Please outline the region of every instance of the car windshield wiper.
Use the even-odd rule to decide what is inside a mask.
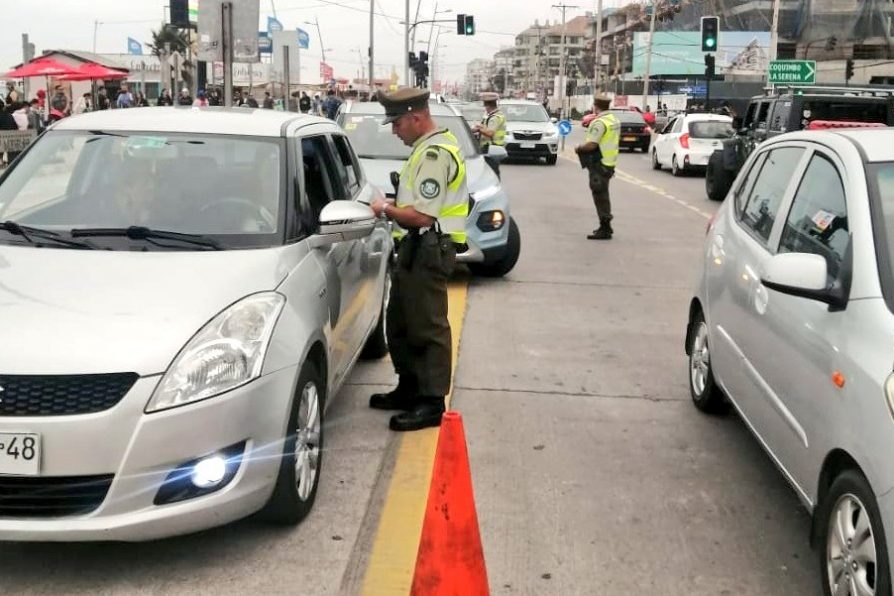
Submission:
[[[119,237],[125,237],[136,240],[146,240],[150,242],[154,239],[171,240],[210,248],[216,250],[223,250],[223,246],[218,241],[211,237],[203,235],[160,230],[137,226],[131,226],[124,228],[84,228],[71,230],[72,237],[96,236]],[[160,246],[168,246],[152,242]]]
[[[14,221],[9,220],[0,222],[0,230],[4,230],[14,235],[20,236],[28,242],[37,246],[43,246],[42,242],[36,242],[34,238],[44,241],[55,243],[62,246],[85,249],[97,249],[98,247],[91,243],[85,241],[81,241],[63,238],[56,232],[49,230],[27,226],[23,226]]]

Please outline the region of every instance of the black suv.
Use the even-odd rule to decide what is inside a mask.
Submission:
[[[750,100],[744,118],[734,118],[735,136],[723,142],[723,149],[716,150],[709,160],[706,172],[706,193],[711,200],[722,200],[726,195],[740,169],[754,148],[765,139],[781,134],[806,128],[811,122],[820,121],[880,123],[894,126],[894,88],[832,87],[788,88],[782,87],[775,94],[754,97]]]

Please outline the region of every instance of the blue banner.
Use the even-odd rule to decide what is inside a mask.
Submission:
[[[258,35],[259,41],[259,52],[263,54],[272,54],[272,39],[267,32],[259,31]]]
[[[297,27],[298,40],[298,44],[300,48],[305,49],[309,49],[309,36],[307,32]]]
[[[267,32],[271,33],[275,31],[283,31],[283,24],[274,17],[268,16],[267,19]]]
[[[127,42],[128,53],[135,55],[143,55],[142,44],[136,40],[132,38],[128,37]]]

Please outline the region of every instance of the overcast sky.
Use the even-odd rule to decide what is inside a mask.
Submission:
[[[68,0],[64,2],[40,3],[40,8],[32,2],[6,0],[3,4],[0,43],[0,73],[22,61],[21,34],[28,33],[39,54],[48,49],[78,49],[92,51],[94,42],[94,21],[100,21],[96,31],[96,49],[98,53],[125,53],[127,38],[132,37],[144,44],[151,40],[150,30],[158,28],[166,11],[167,0]],[[561,10],[552,7],[558,0],[438,0],[438,11],[449,9],[453,12],[438,15],[438,19],[453,19],[444,25],[438,44],[443,76],[437,78],[451,82],[463,79],[466,63],[476,58],[491,58],[499,48],[514,45],[514,35],[537,20],[554,22],[561,17]],[[266,29],[266,17],[274,12],[286,29],[301,27],[311,35],[310,49],[302,52],[302,81],[317,82],[319,78],[320,43],[315,26],[304,24],[317,18],[325,47],[327,62],[334,68],[336,77],[353,77],[359,74],[361,55],[367,63],[366,53],[369,42],[369,18],[370,0],[260,0],[260,30]],[[375,56],[377,77],[389,77],[393,65],[400,74],[403,67],[403,27],[400,23],[405,12],[406,0],[372,0],[375,6]],[[456,35],[455,15],[463,13],[475,15],[477,34],[470,37]],[[565,11],[568,19],[596,9],[596,0],[565,0],[566,4],[579,6]],[[431,20],[437,0],[409,0],[414,13],[418,2],[422,1],[418,20]],[[417,35],[417,51],[420,43],[428,41],[429,27],[420,24]],[[627,4],[631,0],[604,0],[604,6]]]

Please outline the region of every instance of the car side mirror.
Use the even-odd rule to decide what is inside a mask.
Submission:
[[[822,302],[829,305],[829,311],[841,311],[846,307],[850,291],[852,255],[852,241],[850,238],[840,269],[838,278],[828,285],[828,267],[826,259],[819,255],[808,253],[783,253],[774,255],[767,263],[760,282],[769,289],[785,294]]]
[[[487,155],[497,160],[498,161],[502,161],[508,157],[508,153],[504,147],[499,145],[489,144],[487,151]]]
[[[736,130],[740,130],[743,128],[744,118],[740,116],[735,116],[732,121],[732,125]]]
[[[558,122],[558,119],[555,117],[551,117],[550,120],[550,122],[554,124]]]
[[[312,248],[319,248],[329,246],[338,242],[363,238],[371,234],[376,224],[376,217],[369,205],[351,200],[337,200],[329,203],[322,210],[319,217],[320,224],[318,233],[309,238]]]

